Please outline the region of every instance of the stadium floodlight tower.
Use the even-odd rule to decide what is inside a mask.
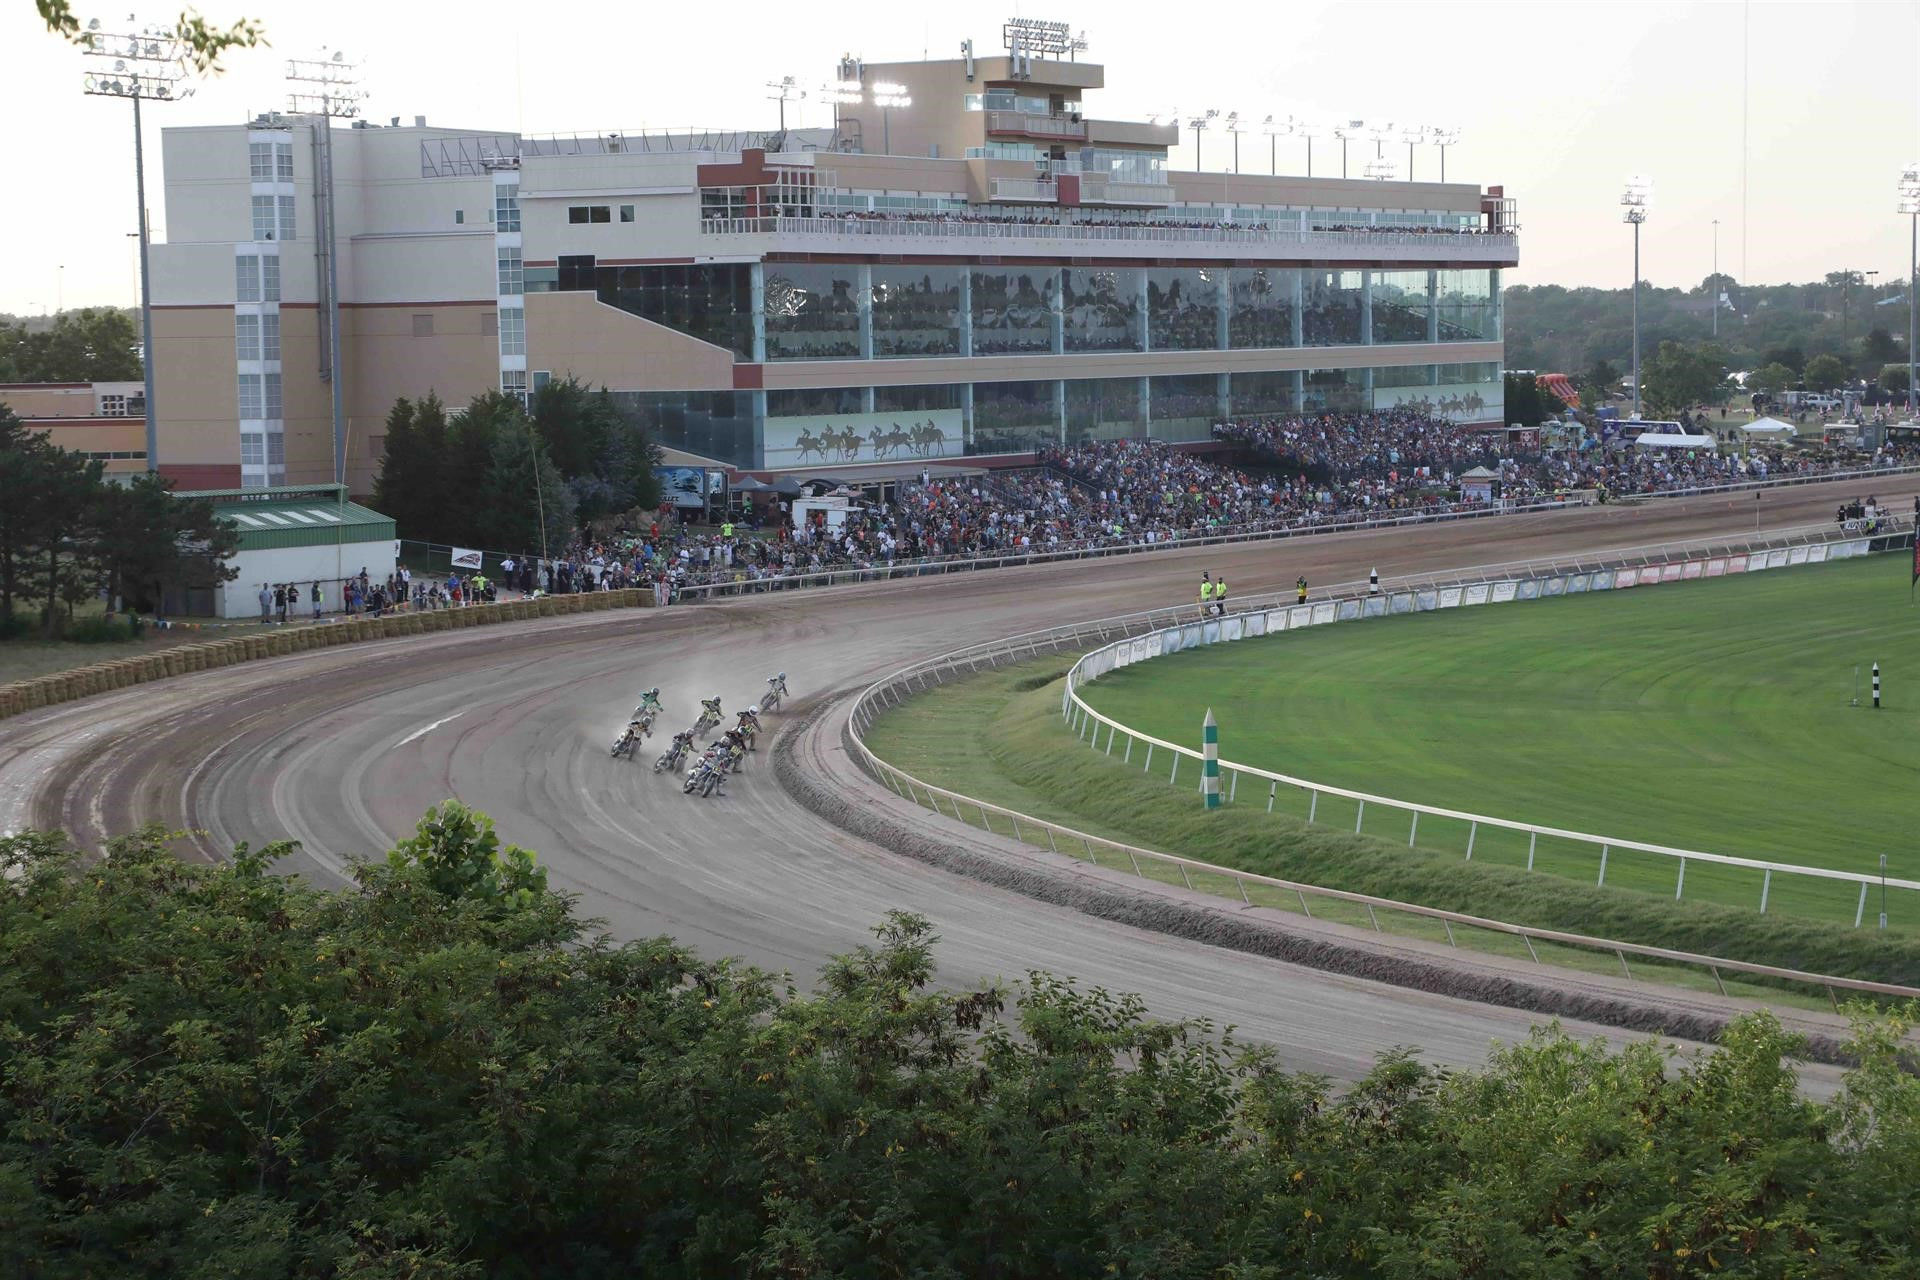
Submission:
[[[1634,389],[1633,398],[1633,416],[1636,421],[1641,419],[1642,388],[1639,318],[1640,270],[1640,228],[1648,218],[1651,202],[1652,180],[1644,175],[1635,175],[1628,178],[1620,203],[1623,208],[1623,220],[1633,227],[1633,272],[1632,355]]]
[[[1294,120],[1290,115],[1285,121],[1277,121],[1274,116],[1269,115],[1261,121],[1260,131],[1270,138],[1270,174],[1277,177],[1277,137],[1291,135],[1294,131]]]
[[[779,130],[782,135],[786,133],[785,108],[788,101],[804,101],[807,96],[806,90],[799,87],[794,76],[788,75],[777,81],[766,82],[765,87],[773,91],[768,96],[768,100],[777,101],[779,108]]]
[[[321,224],[317,229],[317,249],[324,258],[322,277],[325,289],[326,339],[320,375],[330,385],[335,484],[345,485],[347,440],[344,413],[344,363],[341,344],[338,280],[338,244],[332,137],[332,119],[358,117],[365,92],[358,85],[358,64],[347,62],[342,51],[322,52],[321,58],[287,61],[285,77],[294,88],[288,95],[292,112],[313,117],[316,201]]]
[[[1340,139],[1342,150],[1342,179],[1348,178],[1348,168],[1347,164],[1348,150],[1347,145],[1350,140],[1364,136],[1367,132],[1367,126],[1364,120],[1353,119],[1337,123],[1332,130],[1335,136]]]
[[[152,25],[132,33],[103,32],[99,19],[89,21],[81,46],[85,54],[111,63],[110,70],[87,72],[83,79],[83,92],[87,95],[131,99],[135,146],[138,253],[141,295],[141,351],[144,385],[146,471],[159,471],[149,256],[150,232],[144,182],[144,155],[141,105],[143,100],[176,101],[192,95],[193,89],[181,87],[186,75],[186,52],[174,30]]]
[[[1910,271],[1908,291],[1909,311],[1909,381],[1907,398],[1910,419],[1915,417],[1920,405],[1920,388],[1916,388],[1916,338],[1920,336],[1916,307],[1920,302],[1915,290],[1920,287],[1920,164],[1909,164],[1902,172],[1898,187],[1899,196],[1898,211],[1910,217]]]
[[[1312,152],[1314,139],[1326,136],[1327,126],[1322,122],[1310,120],[1303,120],[1294,122],[1294,133],[1306,141],[1307,177],[1312,178]]]
[[[911,107],[912,99],[904,85],[883,81],[874,83],[871,101],[882,110],[883,122],[883,153],[891,156],[890,137],[890,114],[892,109]]]
[[[1236,111],[1230,111],[1225,118],[1225,128],[1233,140],[1233,171],[1236,175],[1240,172],[1239,151],[1239,140],[1242,133],[1247,132],[1247,121]]]
[[[1408,150],[1408,158],[1407,179],[1412,182],[1414,174],[1415,147],[1427,139],[1432,131],[1426,126],[1415,124],[1401,126],[1399,139],[1407,144]]]
[[[1430,130],[1430,140],[1438,148],[1440,157],[1440,180],[1443,184],[1446,180],[1446,148],[1459,142],[1461,131],[1457,126],[1436,126]]]
[[[1392,157],[1377,156],[1368,160],[1363,168],[1363,176],[1369,180],[1382,181],[1391,181],[1398,176],[1398,164]]]
[[[1189,127],[1194,131],[1196,154],[1195,168],[1196,172],[1204,170],[1202,145],[1205,131],[1220,114],[1217,109],[1208,109],[1201,114],[1189,119]]]

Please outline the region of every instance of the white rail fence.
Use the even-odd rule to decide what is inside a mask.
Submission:
[[[1541,946],[1592,956],[1610,956],[1627,978],[1635,977],[1630,960],[1700,972],[1724,995],[1729,976],[1769,985],[1788,984],[1823,990],[1837,1010],[1840,994],[1912,999],[1920,996],[1920,988],[1822,974],[1518,924],[1258,874],[1119,842],[929,783],[877,756],[864,739],[877,717],[919,693],[996,666],[1078,649],[1090,643],[1109,647],[1164,632],[1193,608],[1147,611],[1055,627],[967,646],[895,671],[862,690],[850,706],[844,735],[855,761],[893,791],[941,817],[1146,879],[1239,900],[1244,905],[1299,910],[1312,919],[1315,905],[1342,904],[1377,932],[1388,932],[1380,917],[1406,919],[1395,932],[1417,936],[1437,929],[1449,945],[1500,951],[1499,938],[1516,940],[1532,960],[1542,964]],[[1733,550],[1723,542],[1673,543],[1600,554],[1625,569],[1656,564],[1661,555],[1695,549],[1728,555],[1790,553],[1793,545],[1780,545],[1807,531],[1786,531]],[[1395,586],[1394,590],[1443,590],[1474,579],[1488,586],[1510,580],[1503,564]],[[1336,599],[1356,599],[1366,583],[1335,584]],[[1277,608],[1279,592],[1247,602],[1253,609]]]
[[[1062,698],[1062,717],[1080,740],[1112,757],[1119,741],[1124,763],[1140,754],[1143,772],[1154,771],[1156,753],[1170,785],[1177,785],[1186,760],[1197,790],[1201,750],[1140,732],[1092,708],[1081,695],[1082,688],[1113,670],[1199,647],[1347,621],[1694,581],[1850,558],[1911,541],[1911,534],[1885,534],[1872,538],[1838,536],[1830,524],[1824,540],[1779,546],[1759,540],[1742,552],[1710,545],[1626,558],[1611,568],[1578,568],[1570,572],[1557,565],[1494,566],[1413,586],[1398,583],[1374,593],[1355,589],[1303,605],[1261,607],[1205,621],[1192,618],[1112,641],[1084,655],[1070,668]],[[1651,855],[1671,863],[1675,900],[1684,899],[1689,868],[1739,872],[1751,880],[1759,912],[1767,912],[1776,877],[1846,886],[1856,929],[1863,924],[1870,893],[1883,888],[1911,913],[1920,881],[1687,849],[1423,804],[1305,779],[1223,758],[1218,762],[1229,805],[1246,778],[1270,814],[1284,793],[1305,798],[1307,822],[1323,822],[1323,801],[1351,804],[1354,832],[1380,833],[1382,811],[1398,812],[1408,847],[1459,849],[1470,862],[1485,829],[1526,837],[1525,870],[1533,871],[1544,852],[1555,863],[1563,862],[1569,845],[1581,851],[1597,886],[1606,884],[1610,859],[1619,854]],[[1421,838],[1422,817],[1452,824],[1439,839],[1430,820],[1426,839]]]

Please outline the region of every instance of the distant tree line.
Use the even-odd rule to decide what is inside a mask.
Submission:
[[[1731,371],[1766,372],[1775,389],[1825,390],[1858,379],[1889,391],[1906,389],[1906,281],[1870,286],[1860,272],[1836,271],[1819,283],[1744,287],[1722,272],[1690,290],[1642,285],[1640,303],[1643,364],[1670,342],[1684,349],[1717,350],[1718,362]],[[1504,289],[1506,363],[1509,368],[1562,373],[1578,378],[1604,364],[1617,372],[1632,366],[1632,291],[1540,285]]]
[[[544,540],[555,556],[582,529],[603,526],[630,512],[649,512],[661,499],[655,469],[661,453],[642,427],[605,390],[591,391],[573,379],[553,380],[533,396],[530,410],[512,396],[493,391],[474,398],[465,408],[451,413],[435,395],[398,401],[389,413],[374,506],[395,519],[404,538],[485,549],[538,552]]]
[[[143,378],[137,327],[130,312],[104,307],[62,311],[44,325],[18,317],[0,317],[0,383],[134,381]]]
[[[43,433],[29,431],[11,410],[0,404],[0,637],[35,628],[59,636],[73,618],[75,606],[102,593],[135,612],[156,610],[168,590],[212,586],[230,579],[237,573],[225,563],[239,544],[233,527],[215,519],[210,501],[176,497],[165,480],[143,473],[124,485],[108,482],[102,462],[52,446]]]
[[[198,1276],[445,1280],[629,1280],[633,1277],[1232,1277],[1236,1280],[1593,1277],[1909,1280],[1920,1268],[1920,1082],[1903,1067],[1899,1018],[1857,1024],[1857,1065],[1830,1101],[1803,1097],[1791,1065],[1796,1043],[1768,1013],[1745,1016],[1697,1061],[1637,1039],[1616,1050],[1545,1027],[1476,1070],[1447,1072],[1395,1051],[1350,1087],[1283,1069],[1271,1053],[1195,1024],[1152,1022],[1139,1001],[1034,972],[1012,989],[938,984],[928,923],[900,914],[820,974],[811,991],[657,938],[621,944],[593,933],[526,851],[502,845],[484,816],[448,802],[341,891],[273,873],[278,844],[209,865],[181,862],[154,828],[83,859],[56,833],[0,836],[0,1274],[45,1280]]]

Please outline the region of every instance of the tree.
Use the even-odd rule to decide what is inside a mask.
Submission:
[[[1582,388],[1590,388],[1603,397],[1611,395],[1621,382],[1622,374],[1613,364],[1603,358],[1593,362],[1580,380]]]
[[[432,392],[417,402],[401,398],[388,413],[380,473],[374,486],[374,503],[382,513],[393,517],[402,536],[426,540],[448,537],[447,514],[454,501],[449,459],[445,407]]]
[[[233,579],[240,570],[229,563],[240,544],[240,533],[229,523],[215,518],[212,500],[174,497],[170,482],[152,474],[142,474],[124,486],[106,485],[98,492],[97,541],[93,556],[103,572],[111,600],[124,601],[127,609],[143,612],[161,609],[168,591],[208,588]]]
[[[485,515],[484,536],[479,545],[513,551],[549,553],[568,544],[575,530],[575,503],[572,491],[546,451],[545,445],[515,400],[509,399],[492,418],[492,436],[489,468],[482,490],[482,509]]]
[[[1904,394],[1908,389],[1910,368],[1904,363],[1884,365],[1878,375],[1879,385],[1886,391]]]
[[[172,38],[178,41],[187,60],[201,73],[219,70],[220,58],[231,49],[266,46],[263,27],[255,20],[241,19],[224,28],[215,27],[195,11],[187,10],[179,16],[171,31]],[[49,30],[78,45],[88,46],[90,33],[83,30],[70,0],[34,0],[36,10]]]
[[[1669,341],[1661,344],[1653,359],[1645,364],[1642,398],[1647,408],[1663,417],[1671,416],[1689,406],[1713,400],[1725,385],[1726,366],[1724,353],[1709,345],[1695,346]]]
[[[60,312],[49,329],[33,332],[24,325],[0,325],[0,381],[49,382],[133,381],[142,378],[136,329],[129,313],[115,308],[88,308]]]
[[[1751,373],[1747,378],[1746,385],[1748,389],[1770,395],[1776,395],[1792,386],[1797,377],[1793,369],[1782,363],[1775,362],[1765,365]]]
[[[1448,1072],[1396,1051],[1341,1090],[1199,1023],[1153,1021],[1139,1000],[1038,971],[1011,988],[943,983],[928,921],[898,912],[878,924],[874,942],[828,961],[808,990],[657,937],[616,944],[574,913],[529,852],[501,844],[485,815],[448,801],[385,857],[356,864],[344,890],[274,872],[291,845],[239,849],[207,865],[178,859],[158,827],[117,838],[86,858],[57,832],[0,835],[0,955],[8,963],[0,1032],[0,1274],[44,1280],[209,1276],[558,1280],[775,1276],[1391,1278],[1548,1275],[1907,1280],[1920,1227],[1910,1171],[1920,1166],[1920,1082],[1909,1071],[1906,1017],[1857,1014],[1841,1091],[1830,1100],[1803,1097],[1792,1064],[1804,1045],[1764,1011],[1733,1021],[1713,1052],[1683,1056],[1654,1041],[1577,1041],[1552,1025],[1492,1052],[1482,1068]]]
[[[660,452],[630,413],[622,409],[604,387],[593,393],[572,377],[549,382],[533,399],[531,416],[554,462],[574,493],[578,521],[583,525],[657,505],[660,496],[654,469],[660,462]]]
[[[1803,377],[1808,389],[1814,391],[1830,391],[1842,385],[1849,377],[1849,370],[1846,363],[1835,355],[1820,355],[1807,362]]]

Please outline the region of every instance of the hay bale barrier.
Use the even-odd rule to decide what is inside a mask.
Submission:
[[[652,591],[641,587],[622,590],[525,599],[380,618],[351,618],[228,639],[175,646],[155,653],[97,663],[0,686],[0,719],[154,681],[271,657],[281,657],[339,645],[592,611],[654,607]]]

